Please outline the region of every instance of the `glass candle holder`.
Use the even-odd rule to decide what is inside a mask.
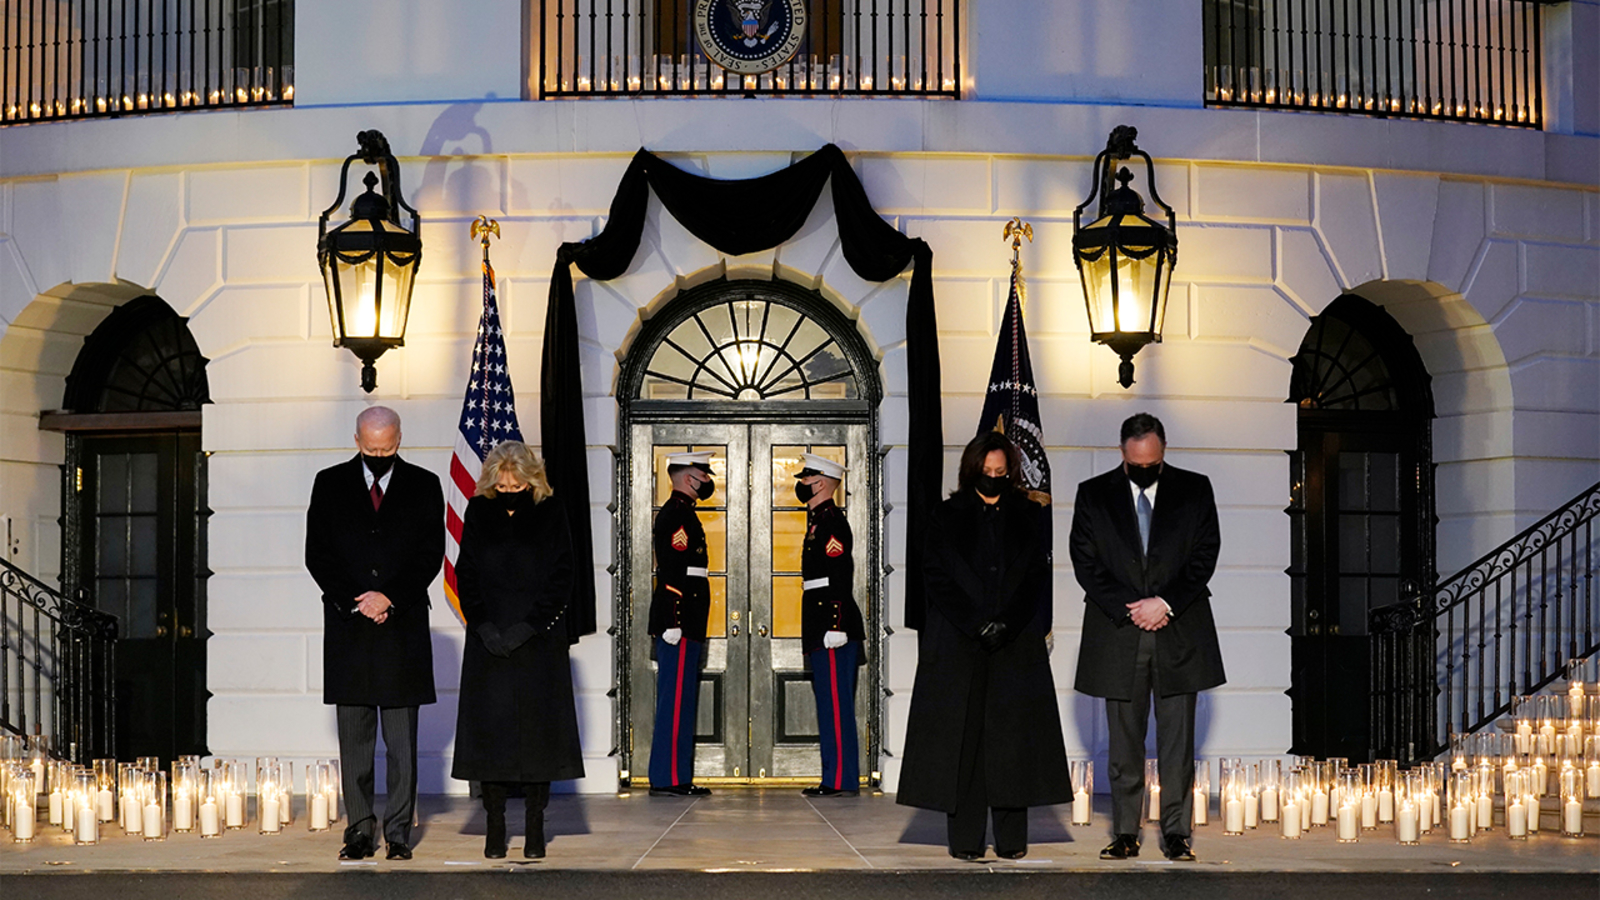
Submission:
[[[238,830],[244,828],[249,822],[247,812],[248,776],[247,764],[242,760],[226,760],[221,762],[222,783],[219,787],[223,794],[223,823],[226,830]]]
[[[1553,757],[1556,751],[1555,740],[1557,718],[1564,718],[1563,708],[1565,698],[1551,695],[1540,695],[1536,698],[1538,718],[1535,753],[1547,757]]]
[[[264,765],[258,765],[256,784],[256,808],[260,834],[268,835],[279,834],[282,829],[281,813],[280,809],[282,793],[280,768],[276,762]]]
[[[1280,836],[1285,839],[1299,839],[1301,835],[1306,801],[1303,789],[1301,768],[1291,770],[1280,783],[1278,809],[1280,824]]]
[[[1146,803],[1146,821],[1159,823],[1161,819],[1161,786],[1157,759],[1146,759],[1144,776]]]
[[[1219,762],[1219,806],[1225,835],[1241,835],[1244,831],[1244,804],[1245,792],[1242,760],[1235,758],[1222,758]]]
[[[1585,794],[1589,799],[1600,799],[1600,736],[1589,735],[1585,738],[1583,759]]]
[[[136,763],[120,763],[118,767],[117,783],[118,797],[118,821],[125,834],[134,835],[142,834],[142,804],[138,801],[139,783],[139,769]]]
[[[74,838],[77,845],[92,845],[99,843],[100,833],[98,817],[98,788],[95,775],[92,770],[83,769],[75,773],[71,799]]]
[[[1365,830],[1377,829],[1378,823],[1378,800],[1376,792],[1376,769],[1373,764],[1363,763],[1356,766],[1355,788],[1360,796],[1359,815],[1361,828]]]
[[[1529,833],[1528,824],[1528,806],[1526,800],[1526,791],[1524,787],[1525,775],[1520,771],[1513,771],[1505,774],[1503,779],[1504,789],[1504,803],[1506,828],[1508,837],[1514,840],[1526,840]]]
[[[1264,759],[1259,762],[1259,779],[1260,819],[1265,822],[1275,822],[1279,820],[1280,812],[1281,795],[1283,788],[1282,763],[1277,759]]]
[[[61,814],[58,824],[70,835],[75,834],[76,814],[76,784],[77,766],[64,765],[55,769],[52,776],[59,788]]]
[[[198,764],[181,758],[174,762],[171,783],[172,830],[177,833],[191,833],[195,828],[199,777],[200,771]]]
[[[1450,753],[1450,763],[1452,769],[1466,769],[1469,764],[1469,751],[1470,735],[1452,733],[1449,737]]]
[[[1069,772],[1074,791],[1071,822],[1075,825],[1090,825],[1092,821],[1092,805],[1094,789],[1093,783],[1094,769],[1092,760],[1071,760],[1069,764]]]
[[[1193,816],[1192,821],[1194,827],[1207,826],[1209,819],[1210,779],[1208,762],[1203,760],[1195,760],[1194,779],[1192,795]]]
[[[20,765],[8,765],[7,790],[3,796],[6,800],[7,814],[12,832],[13,841],[17,843],[31,843],[35,838],[37,819],[37,791],[34,785],[34,776],[31,768]]]
[[[1329,779],[1330,763],[1323,761],[1313,763],[1310,773],[1310,783],[1305,787],[1309,797],[1309,824],[1314,827],[1324,826],[1329,822],[1330,808],[1330,788]]]
[[[1580,837],[1583,833],[1583,784],[1579,770],[1575,766],[1562,769],[1560,776],[1561,828],[1561,834]]]
[[[118,787],[118,778],[117,763],[115,759],[97,759],[92,762],[96,780],[96,788],[97,818],[103,824],[117,819],[116,795]]]
[[[170,813],[168,805],[168,777],[165,771],[147,771],[142,774],[143,787],[141,801],[143,805],[141,809],[143,825],[142,833],[145,841],[162,841],[166,839]]]
[[[1473,833],[1472,824],[1476,817],[1473,796],[1473,776],[1469,771],[1452,769],[1449,785],[1448,833],[1450,842],[1461,843],[1469,841]]]
[[[279,793],[279,820],[280,828],[288,828],[293,822],[295,785],[294,766],[293,761],[284,761],[279,763],[279,779],[278,783]],[[413,825],[419,824],[414,821]]]
[[[223,782],[219,771],[214,769],[199,771],[196,783],[196,822],[201,837],[206,839],[218,837],[222,834],[225,826],[226,802],[224,794],[219,789]]]
[[[1402,779],[1394,795],[1393,823],[1397,842],[1402,845],[1411,846],[1420,844],[1421,828],[1421,808],[1414,790],[1417,779]]]
[[[1394,760],[1377,760],[1374,765],[1374,789],[1377,800],[1377,818],[1379,823],[1388,824],[1395,820],[1395,793],[1397,789],[1398,762]]]
[[[330,771],[325,762],[319,760],[306,768],[306,786],[308,830],[315,832],[325,831],[329,828],[332,820],[329,814],[330,787],[329,782]]]
[[[1244,825],[1247,830],[1257,828],[1259,824],[1260,812],[1259,769],[1255,763],[1243,765],[1242,772],[1242,786],[1244,821]]]
[[[1341,843],[1353,843],[1359,839],[1361,808],[1364,795],[1361,789],[1359,771],[1347,770],[1339,774],[1338,804],[1335,813],[1337,841]]]

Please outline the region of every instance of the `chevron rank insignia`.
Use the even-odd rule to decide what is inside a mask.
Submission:
[[[836,537],[830,537],[825,547],[825,552],[828,557],[836,557],[841,556],[844,552],[844,547],[841,541]]]
[[[688,537],[685,527],[680,527],[671,537],[671,544],[674,549],[680,551],[686,550],[688,546]]]

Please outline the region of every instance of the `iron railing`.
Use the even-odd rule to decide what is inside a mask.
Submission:
[[[68,599],[4,560],[0,560],[0,727],[18,734],[43,736],[55,756],[86,764],[92,759],[115,756],[115,683],[116,619],[85,604]]]
[[[1255,107],[1439,119],[1541,127],[1541,17],[1538,0],[1204,0],[1205,92],[1207,106]]]
[[[293,0],[3,0],[4,21],[0,23],[0,122],[7,124],[157,112],[289,104],[294,99]]]
[[[1405,762],[1432,758],[1449,746],[1450,735],[1477,732],[1508,711],[1515,698],[1537,691],[1564,676],[1569,660],[1590,656],[1600,649],[1600,599],[1593,584],[1600,553],[1593,522],[1600,513],[1599,482],[1527,530],[1429,591],[1371,613],[1372,659],[1371,679],[1374,758],[1395,758]]]
[[[727,72],[707,58],[695,36],[695,10],[703,0],[539,0],[537,92],[544,97],[697,95],[704,96],[791,95],[957,97],[961,93],[961,0],[807,0],[807,24],[795,55],[772,71],[755,76]],[[711,15],[726,15],[727,0],[711,0]]]

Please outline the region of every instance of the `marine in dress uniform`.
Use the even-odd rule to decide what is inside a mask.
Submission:
[[[711,472],[712,451],[669,454],[667,460],[673,492],[657,515],[652,533],[657,576],[649,617],[649,633],[654,639],[658,670],[656,711],[649,774],[651,796],[704,796],[710,789],[693,785],[694,737],[699,689],[699,670],[703,660],[710,604],[707,539],[695,510],[697,500],[709,499],[714,490]]]
[[[804,453],[796,487],[796,496],[808,506],[808,525],[802,551],[802,648],[810,665],[818,718],[822,767],[820,784],[801,791],[810,797],[855,796],[859,794],[859,754],[854,705],[857,669],[861,662],[865,634],[860,610],[853,597],[853,537],[846,516],[833,499],[847,469],[819,455]]]

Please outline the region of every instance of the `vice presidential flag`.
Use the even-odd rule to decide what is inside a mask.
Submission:
[[[1050,466],[1045,453],[1038,401],[1023,318],[1018,267],[1013,265],[1009,295],[995,353],[978,431],[997,430],[1008,436],[1020,448],[1023,480],[1030,492],[1045,495],[1036,499],[1048,504],[1051,491]]]
[[[455,565],[459,552],[465,506],[473,495],[484,457],[497,444],[506,440],[523,440],[514,406],[514,394],[508,370],[504,339],[494,291],[495,278],[489,260],[483,260],[483,302],[450,469],[447,490],[447,533],[445,569],[445,590],[452,608],[463,622],[457,589]]]

